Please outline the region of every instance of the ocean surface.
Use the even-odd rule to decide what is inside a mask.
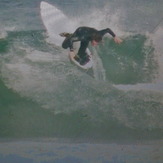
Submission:
[[[163,137],[163,48],[162,44],[163,40],[163,0],[157,0],[88,0],[50,0],[46,1],[59,9],[67,16],[69,20],[73,20],[78,26],[90,26],[98,29],[111,28],[119,37],[123,39],[123,43],[119,45],[115,44],[113,40],[109,35],[104,38],[102,43],[97,47],[89,47],[94,55],[94,60],[95,64],[92,70],[84,71],[72,64],[67,56],[67,51],[56,45],[47,41],[49,37],[41,19],[40,10],[40,4],[41,0],[0,0],[0,115],[0,161],[9,163],[13,159],[19,162],[37,162],[36,155],[47,155],[38,161],[42,163],[81,162],[90,162],[125,163],[129,162],[154,163],[161,163],[163,160],[160,150]],[[56,151],[61,150],[62,155],[56,152],[51,148],[53,143],[57,146]],[[14,153],[15,145],[20,153]],[[70,27],[65,32],[76,30]],[[139,146],[133,146],[137,141]],[[89,150],[92,152],[89,156],[87,154]],[[149,141],[148,147],[144,142]],[[76,149],[79,153],[72,153]],[[100,156],[98,158],[93,156],[95,154]],[[136,156],[140,156],[140,160],[137,160]],[[149,154],[155,152],[153,157]],[[106,150],[111,152],[109,156]],[[45,144],[47,149],[43,150]],[[143,156],[143,151],[147,151]],[[30,152],[35,154],[28,155]],[[65,153],[69,150],[70,153]]]

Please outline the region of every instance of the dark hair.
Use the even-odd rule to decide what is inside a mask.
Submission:
[[[102,36],[98,33],[93,33],[91,38],[93,39],[91,40],[96,40],[94,41],[98,42],[102,41]]]

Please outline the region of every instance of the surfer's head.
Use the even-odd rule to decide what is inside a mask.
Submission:
[[[91,38],[91,42],[92,46],[94,46],[98,45],[98,43],[102,41],[102,36],[98,33],[94,33]]]

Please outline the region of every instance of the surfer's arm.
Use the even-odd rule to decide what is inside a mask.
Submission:
[[[103,36],[107,33],[109,33],[112,37],[116,37],[115,33],[109,28],[105,28],[107,29],[100,30],[99,33]]]
[[[99,31],[102,36],[106,34],[107,33],[109,33],[113,38],[115,43],[118,43],[119,44],[123,41],[118,37],[117,37],[115,33],[109,28],[106,28],[106,29]]]

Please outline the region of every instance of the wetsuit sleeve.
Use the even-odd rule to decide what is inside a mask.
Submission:
[[[73,51],[73,42],[81,41],[81,39],[75,35],[77,34],[75,33],[70,37],[69,42],[70,51]]]
[[[70,40],[70,50],[73,49],[73,42],[81,41],[82,42],[88,42],[87,45],[87,47],[90,40],[89,36],[90,38],[90,33],[92,33],[92,28],[86,27],[80,27],[78,28],[77,28],[75,32],[71,35]]]
[[[107,28],[98,32],[102,35],[102,36],[106,34],[107,33],[108,33],[113,37],[115,37],[116,36],[114,32],[109,28]]]

